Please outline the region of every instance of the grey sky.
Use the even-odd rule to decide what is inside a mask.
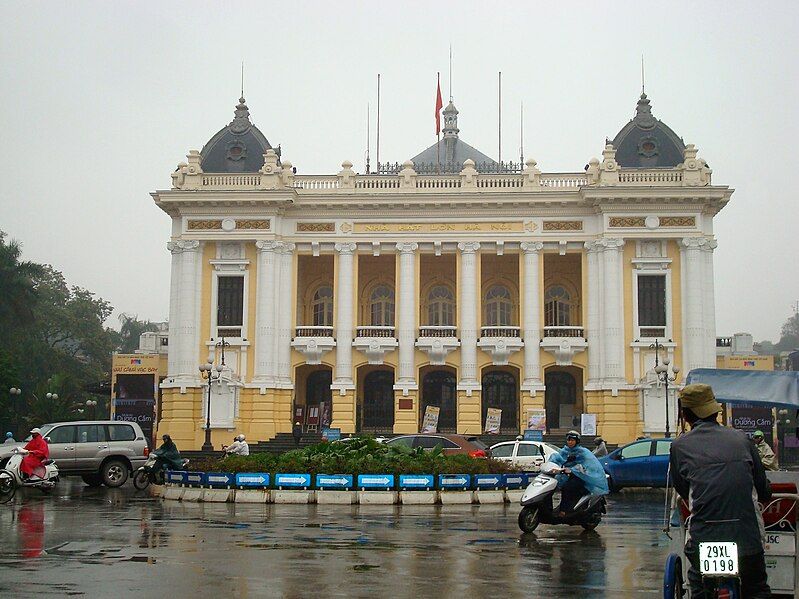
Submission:
[[[525,102],[525,157],[534,157],[543,171],[579,171],[632,116],[640,89],[640,54],[646,55],[646,88],[655,113],[689,143],[695,143],[714,171],[713,181],[737,189],[730,204],[716,217],[716,298],[718,334],[751,331],[756,339],[775,338],[799,295],[796,230],[799,220],[793,170],[798,132],[799,79],[797,73],[799,6],[796,2],[543,3],[429,2],[168,3],[114,2],[5,2],[0,5],[0,19],[7,24],[0,39],[0,228],[23,243],[24,257],[62,269],[68,280],[100,294],[120,311],[159,321],[168,316],[169,218],[154,206],[149,191],[170,187],[169,174],[190,149],[198,149],[231,118],[239,93],[241,60],[246,64],[245,94],[254,122],[302,173],[334,173],[347,158],[363,171],[367,101],[374,107],[376,73],[382,73],[381,159],[402,161],[433,143],[435,76],[441,70],[443,94],[448,94],[448,45],[454,48],[454,93],[462,139],[495,158],[497,153],[497,71],[503,71],[503,158],[519,158],[519,101]]]

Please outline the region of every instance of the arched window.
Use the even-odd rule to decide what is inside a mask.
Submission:
[[[327,284],[318,288],[314,294],[312,302],[313,318],[313,326],[333,326],[333,288]]]
[[[450,288],[443,285],[437,285],[432,288],[428,295],[428,325],[433,326],[454,326],[454,309],[455,305],[454,296]]]
[[[371,326],[393,326],[394,322],[394,301],[395,297],[393,289],[387,285],[379,285],[373,289],[370,298],[370,304]]]
[[[485,296],[485,326],[512,326],[512,297],[508,288],[502,285],[493,285],[488,291]]]
[[[553,285],[546,290],[545,297],[545,326],[571,326],[571,313],[573,304],[571,296],[566,288],[561,285]]]

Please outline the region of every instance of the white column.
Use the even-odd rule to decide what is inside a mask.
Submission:
[[[523,334],[524,344],[524,379],[522,389],[533,391],[542,386],[540,361],[540,341],[541,337],[540,318],[540,304],[539,269],[540,256],[539,252],[543,249],[543,242],[522,242],[521,247],[524,258],[523,320],[524,326]]]
[[[590,241],[585,243],[587,255],[587,276],[588,280],[586,336],[588,347],[588,363],[587,384],[593,387],[601,387],[603,378],[603,346],[604,337],[602,333],[602,308],[603,304],[602,277],[602,266],[601,253],[603,246],[597,241]]]
[[[613,386],[623,382],[624,372],[623,320],[622,273],[622,250],[625,240],[617,238],[604,238],[600,240],[603,249],[603,329],[604,337],[603,356],[605,384]]]
[[[715,345],[716,333],[715,310],[715,294],[713,257],[714,251],[717,246],[717,241],[713,239],[707,239],[702,251],[704,272],[702,277],[703,283],[703,321],[705,332],[705,336],[703,346],[705,350],[705,367],[710,368],[716,368],[716,356]]]
[[[276,335],[274,303],[274,290],[277,285],[278,279],[276,275],[276,255],[277,241],[257,241],[256,246],[258,253],[256,304],[255,367],[253,381],[264,384],[273,384],[275,376],[275,346],[274,339]]]
[[[180,325],[180,317],[178,303],[181,293],[180,286],[181,260],[182,246],[177,242],[169,242],[166,247],[171,253],[171,267],[170,290],[169,313],[168,348],[168,377],[174,377],[178,375],[179,340],[178,330]]]
[[[395,387],[404,391],[417,388],[416,378],[414,368],[414,358],[416,331],[416,307],[417,303],[416,282],[416,252],[418,248],[418,243],[405,242],[395,244],[400,255],[399,264],[399,298],[397,332],[399,347],[399,353],[398,376]]]
[[[281,387],[288,388],[292,387],[291,370],[291,341],[293,326],[291,318],[294,300],[293,287],[294,276],[293,261],[294,243],[282,242],[278,247],[278,254],[280,261],[278,315],[276,324],[277,338],[277,352],[276,357],[277,361],[276,378]]]
[[[198,367],[200,362],[196,343],[198,331],[197,312],[199,304],[198,273],[198,261],[200,242],[195,240],[181,240],[175,242],[181,249],[179,295],[177,302],[178,321],[177,328],[177,351],[178,355],[175,364],[178,377],[183,382],[194,381],[198,375]]]
[[[705,366],[706,359],[703,349],[703,344],[705,333],[702,303],[703,299],[702,288],[703,269],[701,248],[706,242],[705,238],[695,237],[691,237],[680,240],[681,256],[681,279],[683,291],[683,317],[684,329],[683,352],[686,375],[690,370]]]
[[[338,254],[336,279],[337,278],[335,302],[336,306],[336,369],[332,387],[342,392],[345,390],[354,388],[352,373],[352,345],[354,333],[353,318],[353,313],[355,285],[354,276],[355,243],[339,243],[335,245],[335,250]]]
[[[481,245],[476,242],[465,242],[457,244],[461,254],[459,283],[458,287],[459,293],[458,309],[460,316],[461,360],[461,370],[458,388],[468,391],[481,388],[477,378],[477,366],[478,308],[477,253]]]

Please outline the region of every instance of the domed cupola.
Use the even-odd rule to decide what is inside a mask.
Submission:
[[[240,97],[233,121],[222,129],[207,142],[201,152],[201,166],[203,171],[209,173],[240,172],[258,172],[264,163],[264,153],[272,147],[266,138],[261,132],[250,120],[250,114],[244,98]],[[275,151],[280,156],[280,147]]]
[[[620,167],[645,168],[672,168],[683,162],[684,142],[672,129],[652,115],[650,100],[643,92],[637,104],[635,117],[617,134],[612,143],[616,151],[616,160]]]

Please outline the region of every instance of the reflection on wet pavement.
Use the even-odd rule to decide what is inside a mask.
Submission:
[[[157,501],[127,485],[124,489],[90,489],[68,478],[51,497],[31,493],[0,509],[0,597],[76,596],[209,597],[231,593],[239,597],[373,596],[508,597],[657,597],[669,541],[660,531],[662,503],[660,494],[613,496],[608,515],[595,533],[576,528],[542,526],[535,534],[521,535],[517,527],[518,506],[327,506],[175,503]]]

